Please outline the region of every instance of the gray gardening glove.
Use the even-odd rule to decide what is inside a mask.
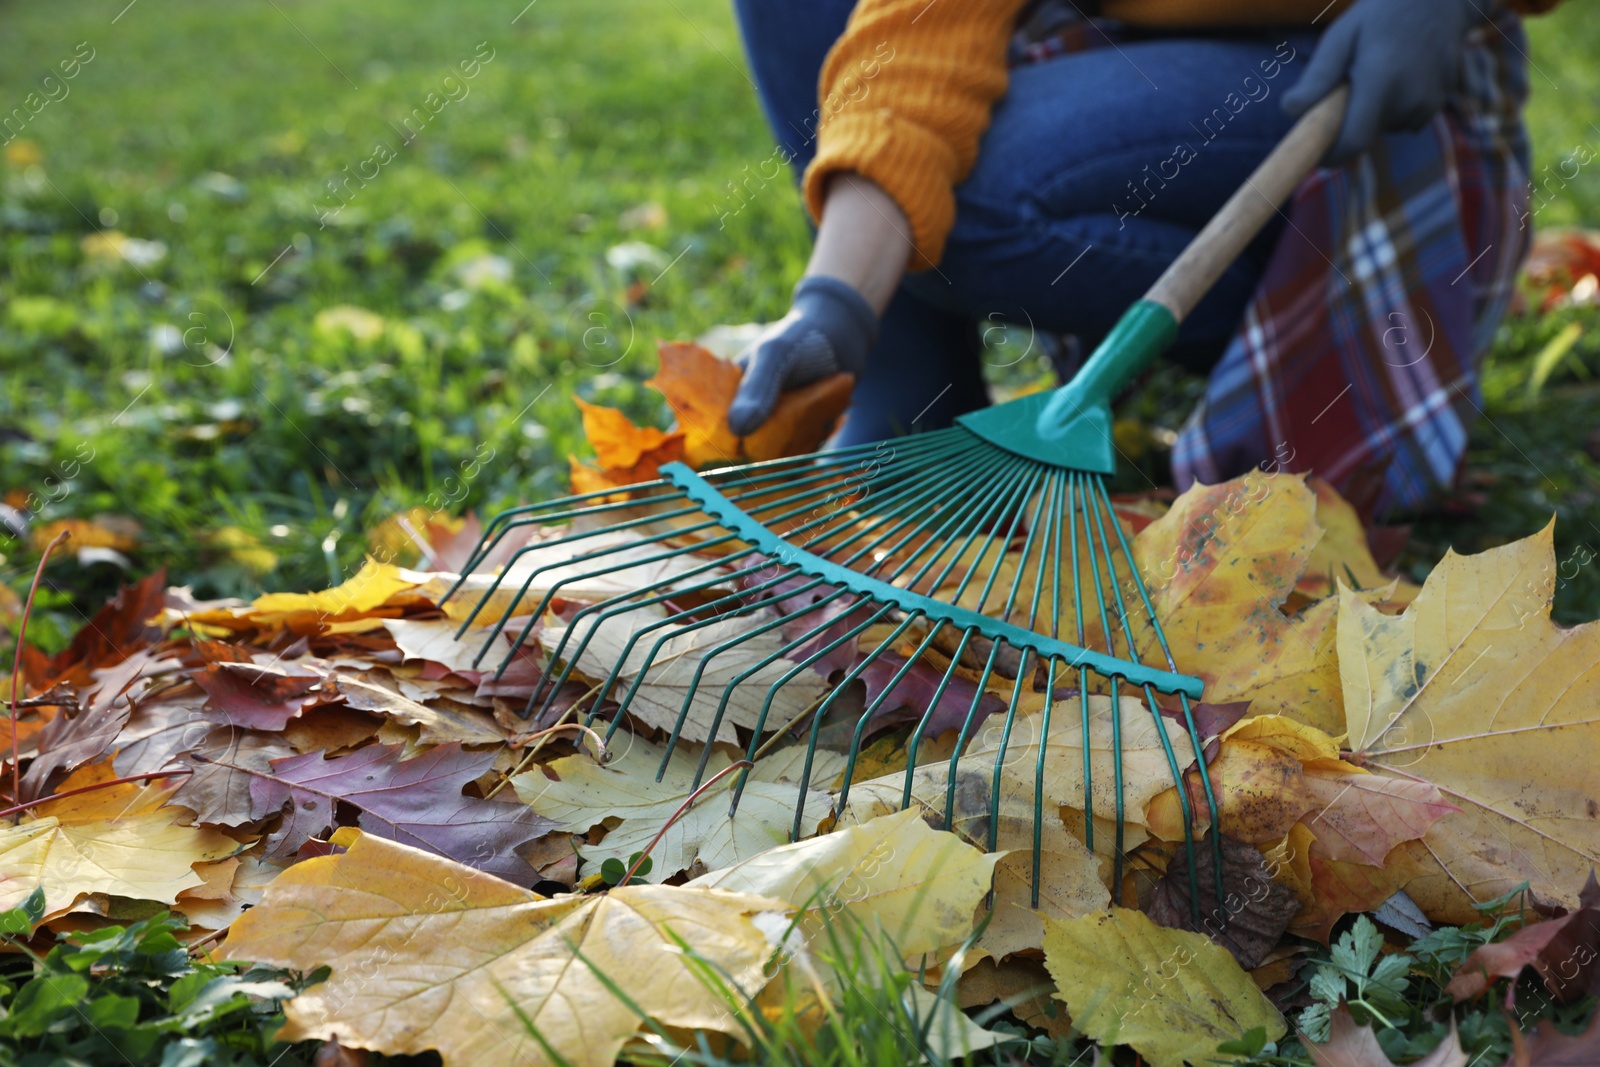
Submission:
[[[1459,79],[1465,33],[1481,16],[1473,0],[1358,0],[1325,31],[1302,78],[1282,99],[1284,111],[1297,117],[1329,93],[1341,81],[1348,79],[1352,88],[1348,109],[1339,137],[1324,162],[1331,166],[1343,164],[1371,147],[1384,132],[1420,129],[1440,111]]]
[[[727,416],[730,429],[740,437],[752,433],[770,417],[781,393],[842,371],[861,376],[868,353],[876,339],[878,324],[874,310],[854,288],[837,278],[819,275],[804,277],[795,288],[791,310],[783,319],[769,325],[739,360],[744,369],[744,379]]]

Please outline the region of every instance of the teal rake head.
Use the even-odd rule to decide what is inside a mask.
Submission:
[[[1105,340],[1072,382],[1058,390],[966,415],[952,428],[890,442],[698,474],[678,463],[625,495],[594,493],[513,509],[493,519],[452,596],[471,578],[483,590],[462,627],[490,626],[479,660],[491,660],[499,677],[531,647],[543,658],[526,714],[551,712],[577,670],[595,683],[562,713],[609,718],[608,738],[629,714],[667,734],[658,781],[692,717],[704,740],[735,740],[753,763],[779,738],[803,729],[806,749],[791,838],[799,836],[823,722],[855,681],[901,647],[886,693],[935,650],[947,663],[911,732],[901,807],[911,804],[918,751],[962,668],[978,673],[945,780],[944,826],[954,826],[959,761],[982,717],[984,692],[995,678],[1016,680],[998,732],[988,798],[987,847],[996,848],[1003,788],[1027,790],[1033,816],[1033,903],[1038,904],[1047,749],[1041,742],[1029,787],[1003,775],[1024,690],[1042,680],[1041,741],[1053,715],[1077,714],[1083,725],[1084,842],[1093,849],[1096,817],[1114,817],[1114,887],[1123,886],[1125,807],[1121,695],[1143,698],[1183,811],[1192,918],[1201,918],[1194,812],[1180,773],[1192,754],[1212,828],[1218,826],[1217,808],[1192,711],[1202,683],[1178,672],[1102,480],[1115,466],[1110,400],[1173,341],[1178,325],[1325,153],[1342,123],[1347,93],[1342,87],[1310,110]],[[1091,690],[1112,695],[1111,812],[1096,809],[1088,744]],[[843,810],[864,739],[884,697],[862,708],[851,731],[838,807]],[[1179,757],[1158,708],[1159,693],[1175,708],[1194,750]],[[658,667],[685,693],[676,709],[640,688]],[[783,693],[810,683],[821,694],[794,713],[775,710]],[[1220,834],[1211,832],[1211,857],[1217,903],[1224,901]],[[831,690],[817,686],[818,668],[836,669],[829,656],[852,651]],[[873,627],[889,633],[863,656],[856,642]],[[731,815],[752,772],[744,767],[734,785]],[[705,744],[693,781],[699,787],[713,744]],[[1150,627],[1141,657],[1134,623]]]
[[[1212,826],[1218,817],[1192,713],[1202,682],[1178,672],[1101,477],[1113,469],[1108,394],[1169,343],[1177,324],[1166,308],[1142,301],[1069,387],[969,414],[949,429],[872,445],[697,474],[682,464],[666,465],[659,480],[631,487],[625,499],[601,492],[516,508],[493,518],[451,597],[479,566],[500,564],[492,579],[475,579],[476,601],[460,631],[488,626],[479,662],[500,677],[534,640],[541,674],[523,713],[546,721],[577,670],[595,683],[572,708],[589,724],[608,714],[607,739],[639,705],[646,678],[669,670],[684,693],[675,717],[645,716],[668,737],[658,781],[695,708],[716,709],[702,738],[737,739],[754,762],[777,734],[804,729],[807,749],[791,837],[798,836],[822,725],[838,700],[875,664],[896,664],[891,682],[861,711],[848,744],[841,810],[868,730],[887,695],[931,651],[947,663],[910,735],[902,807],[910,803],[919,747],[963,664],[979,678],[950,760],[943,824],[954,820],[958,760],[974,737],[986,688],[1003,678],[1016,679],[1000,730],[989,795],[988,848],[995,848],[1007,756],[1023,690],[1042,681],[1041,738],[1055,715],[1074,714],[1083,721],[1085,844],[1094,848],[1094,817],[1115,819],[1115,886],[1122,882],[1124,812],[1121,697],[1137,696],[1153,720],[1173,783],[1191,760],[1197,763]],[[1095,810],[1088,746],[1091,691],[1111,695],[1115,779],[1112,810]],[[888,636],[849,663],[842,677],[799,716],[773,712],[787,688],[816,684],[818,668],[874,627]],[[1032,780],[1035,905],[1046,793],[1044,745],[1040,743]],[[1189,790],[1177,789],[1185,818],[1192,905],[1200,901]],[[1176,751],[1157,705],[1160,693],[1186,727],[1193,751]],[[1151,629],[1154,666],[1141,662],[1134,625],[1142,618]],[[760,711],[729,729],[730,700]],[[693,784],[702,782],[712,745],[703,748]],[[739,803],[749,768],[733,786],[732,812]],[[1220,838],[1212,836],[1220,902]]]

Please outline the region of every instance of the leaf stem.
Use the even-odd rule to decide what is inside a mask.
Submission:
[[[532,746],[519,763],[506,773],[484,796],[485,801],[491,799],[498,793],[515,777],[528,769],[549,735],[560,731],[575,730],[588,735],[594,740],[597,749],[596,762],[602,765],[606,763],[609,754],[602,737],[590,727],[576,723],[559,723],[553,726],[529,736],[529,742],[537,739],[538,743]]]
[[[20,675],[20,662],[25,640],[25,634],[34,604],[36,593],[46,565],[55,548],[70,538],[70,531],[64,528],[46,546],[43,550],[32,581],[26,603],[20,619],[16,645],[14,651],[9,713],[10,719],[10,753],[13,776],[12,800],[21,801],[21,777],[17,721],[18,695]]]
[[[640,866],[674,823],[683,816],[696,801],[727,775],[742,768],[753,768],[753,762],[747,759],[741,759],[732,763],[718,772],[687,797],[657,833],[646,848],[640,852],[627,872],[614,888],[620,888],[626,885]]]
[[[190,768],[170,768],[163,770],[110,779],[26,802],[0,811],[0,818],[4,818],[48,802],[100,790],[117,785],[162,778],[186,776],[195,773]]]

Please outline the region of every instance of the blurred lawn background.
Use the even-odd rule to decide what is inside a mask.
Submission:
[[[655,369],[654,341],[780,315],[809,243],[797,197],[785,178],[733,200],[725,190],[772,155],[725,0],[457,0],[453,3],[146,0],[6,6],[0,49],[0,110],[28,117],[0,166],[0,493],[35,532],[62,518],[96,519],[77,545],[102,540],[138,575],[159,566],[203,596],[325,586],[354,573],[374,526],[405,507],[482,512],[564,490],[568,453],[585,453],[572,394],[623,407],[638,420],[666,426],[668,412],[642,382]],[[1474,430],[1471,477],[1438,513],[1420,518],[1403,565],[1422,574],[1450,544],[1465,552],[1534,532],[1556,511],[1562,561],[1600,552],[1599,321],[1593,304],[1510,322],[1496,348],[1486,383],[1488,418]],[[1554,15],[1531,22],[1537,171],[1600,143],[1600,8],[1571,0]],[[128,574],[114,554],[93,552],[56,563],[30,637],[53,645]],[[1600,163],[1551,192],[1540,226],[1600,225]],[[1557,614],[1570,621],[1600,614],[1600,559],[1566,569]],[[0,541],[0,582],[24,593],[38,554],[26,536]],[[1194,389],[1163,375],[1132,409],[1172,427],[1185,410],[1170,400]],[[1535,355],[1574,324],[1578,339],[1537,396],[1527,388]],[[1006,371],[1011,386],[1047,373],[1033,356]],[[91,52],[65,90],[45,76]],[[1152,440],[1141,466],[1164,473],[1166,459]],[[60,95],[30,116],[27,96]]]

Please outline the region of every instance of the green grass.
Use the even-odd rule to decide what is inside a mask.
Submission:
[[[34,115],[0,169],[0,427],[28,436],[0,444],[0,491],[50,501],[37,518],[132,515],[143,527],[134,570],[163,566],[207,595],[320,586],[351,572],[376,521],[409,505],[481,510],[563,489],[567,453],[582,450],[571,393],[622,406],[637,418],[666,424],[666,410],[640,383],[654,368],[653,340],[778,315],[809,244],[797,197],[787,183],[769,185],[722,228],[723,186],[772,152],[724,0],[538,0],[520,13],[521,3],[192,2],[14,5],[0,49],[0,116],[19,106],[82,40],[95,51],[61,98]],[[1531,321],[1509,329],[1496,359],[1504,383],[1474,437],[1473,464],[1497,479],[1476,515],[1424,521],[1408,565],[1423,568],[1450,542],[1469,549],[1529,532],[1560,510],[1563,551],[1600,542],[1600,468],[1583,450],[1596,394],[1567,369],[1539,402],[1521,399],[1526,363],[1553,326]],[[1541,165],[1600,139],[1589,123],[1600,71],[1600,14],[1578,2],[1535,25],[1535,114]],[[122,576],[106,563],[57,565],[36,636],[51,642]],[[1540,222],[1600,220],[1600,163],[1557,192]],[[84,240],[103,229],[166,245],[165,257],[136,267],[86,254]],[[336,202],[324,183],[356,172],[383,144],[392,154],[328,226],[318,216]],[[1560,595],[1565,617],[1592,617],[1600,606],[1600,567],[1588,565]],[[21,542],[0,542],[0,580],[22,589],[37,557]],[[363,341],[317,315],[350,304],[382,317]],[[503,260],[509,276],[467,289],[460,267],[489,254]],[[447,88],[454,96],[408,145],[397,126]],[[607,262],[607,250],[641,240],[659,251],[634,267]],[[660,228],[626,229],[625,212],[647,202],[665,209]],[[445,83],[481,45],[494,57],[465,83]],[[1591,372],[1600,370],[1593,314],[1578,351]],[[64,481],[61,464],[93,455]]]

